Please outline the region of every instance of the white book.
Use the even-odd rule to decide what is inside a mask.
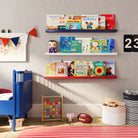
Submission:
[[[99,20],[98,18],[99,24],[99,29],[101,30],[105,30],[105,16],[99,16]]]
[[[82,53],[90,53],[90,40],[92,40],[92,38],[74,38],[77,40],[82,40]]]

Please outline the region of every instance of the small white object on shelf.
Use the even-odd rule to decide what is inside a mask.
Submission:
[[[50,56],[61,56],[66,55],[67,56],[80,55],[88,55],[86,56],[93,55],[106,55],[104,56],[109,55],[117,55],[117,53],[116,52],[110,53],[59,53],[61,52],[55,53],[50,53],[46,52],[45,55]]]

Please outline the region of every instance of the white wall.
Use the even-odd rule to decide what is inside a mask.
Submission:
[[[26,69],[34,71],[33,94],[33,108],[30,112],[30,115],[39,115],[42,113],[36,109],[40,109],[41,97],[43,95],[57,95],[61,93],[64,95],[64,113],[68,112],[75,112],[76,114],[80,112],[86,112],[90,113],[94,116],[101,116],[101,108],[98,106],[103,103],[105,97],[110,97],[114,98],[118,100],[122,100],[122,93],[126,88],[138,89],[138,84],[137,86],[138,78],[137,76],[138,72],[138,64],[137,60],[138,56],[138,53],[123,53],[123,34],[137,34],[138,15],[137,0],[71,0],[0,0],[1,7],[0,10],[0,29],[10,29],[14,32],[23,33],[30,31],[35,25],[38,25],[40,38],[29,37],[27,48],[27,62],[0,62],[0,87],[8,88],[12,88],[12,69],[22,70]],[[88,80],[82,79],[78,80],[48,80],[44,79],[46,70],[45,72],[46,60],[51,57],[46,57],[44,53],[48,51],[48,40],[53,39],[59,41],[60,36],[69,36],[82,37],[107,38],[115,38],[115,49],[118,54],[117,56],[90,56],[86,57],[84,56],[80,57],[76,56],[72,57],[67,56],[61,57],[65,60],[101,60],[99,59],[108,60],[116,60],[116,73],[119,79],[113,80]],[[50,33],[45,33],[46,25],[46,15],[49,14],[98,14],[105,13],[116,14],[116,26],[119,32],[115,33]]]

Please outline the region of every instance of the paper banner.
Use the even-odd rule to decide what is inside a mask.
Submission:
[[[11,38],[1,38],[1,39],[3,43],[3,44],[5,48],[8,43],[10,39]]]
[[[37,37],[37,34],[35,26],[28,34],[33,36],[36,37]]]
[[[19,39],[19,37],[14,37],[16,38],[11,38],[11,41],[15,44],[13,45],[17,46]]]

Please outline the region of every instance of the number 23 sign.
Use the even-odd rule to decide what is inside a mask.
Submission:
[[[132,52],[133,51],[134,52],[138,52],[138,35],[124,35],[124,52]]]

